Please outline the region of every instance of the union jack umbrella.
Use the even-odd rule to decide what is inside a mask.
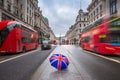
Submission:
[[[67,68],[69,64],[68,58],[65,56],[61,54],[54,54],[50,57],[49,61],[50,59],[51,66],[52,66],[59,70],[62,70]]]

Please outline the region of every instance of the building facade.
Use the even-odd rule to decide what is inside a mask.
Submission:
[[[102,17],[106,14],[106,9],[105,5],[106,7],[105,2],[104,0],[92,0],[92,1],[88,7],[87,9],[89,13],[89,18],[88,16],[89,21],[88,19],[89,23],[89,24],[97,20]]]
[[[120,0],[105,0],[106,4],[105,3],[106,7],[106,13],[108,13],[108,15],[119,16],[120,16]]]
[[[70,27],[66,34],[66,39],[68,39],[71,44],[75,43],[76,41],[78,44],[80,36],[82,30],[88,25],[94,22],[100,18],[107,16],[107,17],[112,16],[120,16],[120,0],[92,0],[92,1],[88,7],[88,9],[87,7],[88,13],[83,12],[83,10],[81,10],[79,11],[79,15],[77,16],[75,24]]]
[[[42,11],[41,11],[39,6],[38,8],[38,0],[0,0],[0,21],[9,20],[15,20],[23,23],[30,26],[36,30],[38,31],[39,37],[39,42],[41,42],[43,38],[44,39],[49,38],[50,34],[49,36],[50,32],[49,21],[47,20],[44,19],[46,18],[42,15]]]
[[[79,44],[80,35],[84,27],[86,27],[86,26],[88,23],[88,13],[87,12],[83,12],[82,8],[81,10],[80,8],[78,15],[76,19],[75,24],[70,27],[68,32],[66,34],[66,39],[69,40],[70,44]]]
[[[76,39],[77,32],[76,31],[77,28],[73,25],[69,28],[69,32],[68,30],[65,36],[65,39],[68,40],[69,40],[69,44],[75,44],[77,42],[75,41]]]
[[[120,0],[92,0],[92,1],[88,7],[87,9],[89,13],[89,18],[88,16],[89,22],[89,24],[99,19],[99,18],[107,16],[107,17],[112,16],[120,16],[120,10],[119,12],[120,6]]]
[[[57,39],[55,35],[51,29],[50,32],[50,39],[52,42],[52,44],[55,40],[55,43]]]

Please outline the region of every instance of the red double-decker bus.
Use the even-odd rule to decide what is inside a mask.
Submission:
[[[84,29],[83,30],[81,35],[79,36],[81,37],[80,40],[80,44],[82,48],[88,50],[98,53],[106,55],[120,55],[120,17],[114,18],[115,17],[110,17],[112,18],[106,19],[102,18],[92,24],[88,26]]]
[[[4,22],[0,22],[0,54],[14,53],[23,52],[33,49],[36,49],[38,46],[38,35],[36,31],[28,26],[25,25],[19,22],[15,21],[2,21]]]

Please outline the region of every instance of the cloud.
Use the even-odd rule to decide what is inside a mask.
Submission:
[[[80,0],[39,0],[39,5],[42,11],[42,13],[44,16],[48,18],[51,29],[52,29],[56,36],[62,34],[60,35],[65,35],[66,31],[70,28],[69,27],[75,23],[75,20],[78,14],[78,12],[80,8]],[[81,4],[85,6],[81,7],[85,10],[83,11],[86,11],[86,8],[91,0],[82,0],[82,3]]]
[[[61,6],[57,7],[56,11],[57,9],[57,16],[58,14],[60,19],[61,17],[64,21],[65,18],[65,20],[69,20],[73,17],[71,16],[76,16],[77,9],[71,8],[73,7],[64,6]]]

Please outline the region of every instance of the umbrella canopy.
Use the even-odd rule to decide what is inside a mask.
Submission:
[[[65,56],[61,54],[54,54],[49,58],[51,59],[49,59],[52,66],[59,70],[62,70],[67,68],[69,64],[68,58]]]

